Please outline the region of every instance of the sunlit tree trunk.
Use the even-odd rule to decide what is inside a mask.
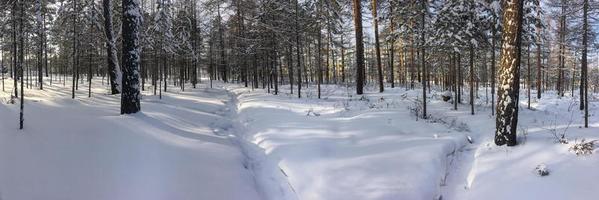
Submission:
[[[516,136],[518,117],[519,81],[519,72],[521,43],[522,19],[522,14],[523,0],[507,0],[504,5],[503,22],[504,29],[502,39],[502,44],[501,61],[499,74],[500,84],[498,94],[499,101],[498,101],[496,121],[495,144],[500,146],[506,144],[509,146],[517,145]]]

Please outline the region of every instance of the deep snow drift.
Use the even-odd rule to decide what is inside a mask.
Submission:
[[[87,98],[87,85],[83,83],[75,100],[70,99],[70,87],[60,85],[46,86],[44,91],[26,90],[25,130],[18,131],[18,104],[6,104],[11,86],[7,83],[7,92],[0,93],[0,199],[213,199],[320,200],[407,199],[421,200],[442,199],[446,200],[511,199],[599,199],[599,176],[597,150],[591,155],[578,156],[567,149],[582,139],[591,140],[599,139],[598,98],[590,97],[590,129],[581,128],[582,120],[576,97],[557,98],[554,93],[545,93],[541,101],[533,100],[533,110],[526,109],[526,95],[520,97],[519,147],[498,147],[493,144],[494,117],[490,115],[490,104],[483,88],[476,102],[476,115],[470,115],[467,94],[456,112],[452,104],[441,100],[441,91],[433,91],[427,100],[431,120],[416,119],[422,90],[388,89],[383,93],[371,93],[361,96],[353,95],[354,89],[340,86],[323,85],[323,99],[316,99],[314,86],[303,88],[303,98],[299,99],[284,85],[276,96],[261,89],[253,90],[232,84],[215,83],[213,89],[202,83],[197,90],[188,86],[185,92],[171,85],[161,100],[146,90],[142,104],[142,113],[126,116],[119,115],[118,96],[106,95],[106,86],[94,81],[93,98]],[[538,176],[535,171],[536,166],[545,166],[549,171],[549,176]],[[555,137],[565,133],[568,144],[560,144]]]
[[[519,133],[520,145],[516,147],[496,147],[493,142],[495,117],[491,115],[489,98],[482,89],[476,102],[476,114],[471,116],[466,93],[457,111],[453,109],[452,103],[441,101],[441,92],[433,91],[428,98],[429,120],[416,119],[414,113],[418,110],[422,92],[418,89],[407,91],[402,88],[388,89],[383,93],[369,93],[363,96],[353,95],[354,89],[337,86],[323,86],[322,100],[316,99],[314,87],[308,88],[303,100],[289,93],[286,86],[278,96],[266,94],[264,90],[251,91],[237,86],[228,86],[238,97],[239,120],[247,127],[246,138],[265,150],[271,168],[279,167],[283,171],[298,199],[421,199],[425,200],[436,199],[474,200],[487,199],[599,199],[599,187],[596,183],[599,177],[597,149],[593,155],[579,156],[567,149],[582,139],[591,140],[599,139],[599,119],[595,116],[598,109],[597,97],[590,97],[590,129],[582,128],[582,112],[578,110],[577,97],[558,98],[550,91],[539,101],[533,99],[532,110],[526,109],[526,95],[521,95]],[[538,176],[534,169],[541,165],[546,167],[551,173],[547,176]],[[564,134],[569,144],[560,144],[555,137]]]

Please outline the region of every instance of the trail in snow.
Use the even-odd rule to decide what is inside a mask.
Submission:
[[[298,99],[293,95],[282,94],[277,96],[266,94],[261,90],[254,91],[236,86],[230,86],[229,90],[238,95],[238,119],[245,127],[246,139],[264,150],[266,164],[280,168],[284,172],[298,199],[307,200],[352,199],[435,199],[440,193],[440,182],[444,175],[448,155],[465,142],[464,134],[450,130],[445,125],[415,121],[405,107],[406,101],[398,99],[395,95],[403,93],[398,90],[390,94],[368,94],[363,101],[360,97],[354,97],[349,101],[343,99],[343,94],[336,93],[323,95],[326,99],[319,100],[310,98]],[[324,88],[328,91],[340,92],[334,88]],[[308,95],[313,91],[305,90]]]
[[[149,95],[144,96],[142,103],[142,112],[132,115],[119,115],[119,96],[104,94],[106,88],[97,81],[94,85],[93,98],[88,98],[85,92],[79,91],[75,100],[70,99],[69,90],[58,85],[46,86],[44,91],[26,89],[25,130],[18,130],[18,104],[0,104],[0,199],[41,199],[56,200],[75,199],[98,200],[127,200],[134,199],[155,200],[174,199],[263,200],[250,171],[244,167],[245,157],[228,136],[219,135],[213,130],[230,128],[228,105],[229,96],[225,91],[216,89],[191,89],[185,92],[166,92],[162,99]],[[0,97],[8,94],[0,92]]]
[[[581,139],[599,139],[599,122],[595,114],[599,107],[598,103],[591,101],[591,129],[578,128],[581,123],[575,98],[556,98],[554,94],[546,93],[542,100],[533,102],[534,111],[521,109],[519,130],[528,133],[519,135],[521,144],[516,147],[497,147],[492,144],[494,119],[481,99],[476,100],[476,115],[470,115],[464,104],[456,112],[434,92],[429,96],[429,111],[434,119],[416,120],[412,111],[421,94],[419,90],[387,89],[385,93],[370,93],[363,96],[352,95],[348,88],[323,84],[323,99],[316,99],[314,87],[303,88],[305,98],[297,99],[295,95],[287,94],[288,86],[282,86],[280,95],[267,94],[262,90],[251,91],[240,86],[217,83],[215,89],[208,89],[206,85],[183,92],[174,87],[160,99],[147,93],[142,102],[142,113],[126,116],[118,115],[118,96],[105,95],[106,87],[94,82],[94,98],[86,98],[86,92],[78,92],[76,100],[70,100],[68,87],[50,86],[43,91],[26,90],[26,129],[17,131],[18,105],[0,104],[0,199],[129,199],[308,200],[337,200],[435,199],[454,200],[502,199],[593,199],[599,195],[595,182],[599,177],[599,171],[594,170],[599,163],[598,156],[578,157],[568,151],[568,146],[555,143],[551,131],[566,132],[571,143]],[[551,176],[537,177],[532,170],[542,162],[551,170]],[[0,99],[7,99],[9,92],[0,92]],[[473,139],[474,144],[468,144],[467,135]]]
[[[239,104],[238,100],[238,96],[225,87],[220,89],[227,93],[229,100],[227,103],[227,113],[226,115],[230,123],[224,131],[230,135],[232,140],[241,150],[245,158],[244,166],[251,170],[256,184],[263,197],[270,200],[297,200],[298,198],[292,186],[287,179],[285,172],[281,170],[277,163],[267,158],[264,149],[251,142],[250,136],[247,132],[246,126],[241,123],[239,119],[239,112],[238,108]]]

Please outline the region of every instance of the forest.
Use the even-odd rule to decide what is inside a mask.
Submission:
[[[595,146],[599,141],[599,26],[599,1],[593,0],[1,0],[0,8],[0,199],[232,199],[299,200],[374,199],[597,199],[599,195],[597,183],[599,160]]]

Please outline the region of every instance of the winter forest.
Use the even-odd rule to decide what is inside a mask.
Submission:
[[[0,0],[0,200],[133,200],[466,200],[599,199],[599,115],[599,1],[595,0]]]

